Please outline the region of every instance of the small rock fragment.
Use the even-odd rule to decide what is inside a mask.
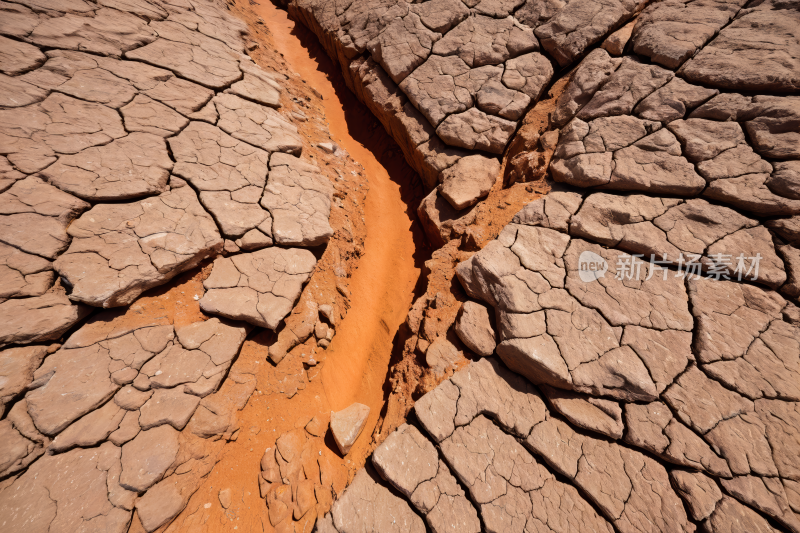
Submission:
[[[463,343],[471,350],[477,354],[486,357],[493,354],[496,346],[496,339],[494,330],[491,323],[488,311],[485,306],[472,301],[467,301],[462,306],[455,323],[455,331]]]
[[[460,353],[454,345],[444,338],[436,338],[430,345],[426,351],[426,364],[433,370],[436,375],[443,375],[449,369],[454,367],[459,358]]]
[[[498,159],[490,158],[479,155],[471,155],[461,159],[453,166],[442,172],[440,178],[442,182],[440,193],[456,210],[461,210],[473,205],[488,194],[495,182],[500,170],[500,165]]]
[[[630,22],[607,37],[601,47],[614,56],[621,56],[630,38],[634,28],[634,22]]]
[[[365,426],[370,412],[370,408],[364,404],[355,403],[343,410],[338,412],[331,412],[331,420],[330,425],[332,434],[339,449],[342,454],[346,455],[350,450]]]
[[[230,488],[226,488],[219,491],[218,496],[220,503],[224,509],[228,509],[232,502],[232,492]]]
[[[308,433],[316,437],[324,437],[327,431],[328,427],[328,422],[322,420],[320,416],[315,416],[306,424],[305,428]]]

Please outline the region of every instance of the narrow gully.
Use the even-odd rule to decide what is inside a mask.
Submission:
[[[219,461],[190,500],[187,506],[165,531],[271,531],[271,526],[265,522],[266,508],[258,493],[258,465],[266,447],[274,445],[275,439],[315,415],[343,409],[355,402],[370,406],[370,414],[366,425],[351,451],[339,461],[347,468],[339,469],[339,476],[350,476],[368,460],[371,438],[385,402],[385,386],[395,337],[411,306],[424,261],[431,257],[424,232],[416,218],[416,208],[424,193],[419,179],[405,161],[399,149],[370,111],[348,89],[337,66],[332,63],[313,34],[302,25],[291,20],[286,12],[267,1],[260,4],[249,2],[244,9],[244,17],[251,23],[260,16],[272,41],[258,43],[280,51],[289,69],[322,97],[322,105],[332,140],[349,153],[351,158],[362,166],[369,185],[364,207],[366,238],[357,269],[348,280],[350,306],[346,316],[336,327],[336,334],[326,351],[320,379],[315,379],[293,397],[255,393],[238,415],[240,434],[236,441],[226,444]],[[236,367],[252,369],[260,387],[268,380],[276,381],[283,375],[265,360],[267,345],[275,338],[265,331],[244,344]],[[228,509],[221,508],[218,501],[219,490],[232,487],[235,501]],[[338,451],[329,437],[322,452],[338,459]]]
[[[270,2],[253,5],[253,12],[262,17],[273,37],[275,48],[283,55],[289,67],[321,95],[332,138],[363,166],[370,185],[365,207],[367,234],[364,253],[357,270],[349,282],[351,309],[337,330],[329,349],[322,376],[325,393],[332,409],[337,411],[357,402],[370,406],[370,417],[360,439],[348,455],[352,461],[363,462],[362,455],[369,443],[369,436],[377,421],[384,400],[382,387],[386,378],[393,340],[412,303],[414,287],[420,275],[425,252],[424,236],[415,214],[420,192],[413,189],[414,172],[405,162],[399,150],[371,113],[347,88],[337,66],[332,63],[312,33]]]

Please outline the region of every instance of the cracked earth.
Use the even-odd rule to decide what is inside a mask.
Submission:
[[[568,0],[8,0],[0,5],[0,529],[11,531],[183,532],[188,531],[312,532],[800,532],[800,98],[800,7],[794,0]]]

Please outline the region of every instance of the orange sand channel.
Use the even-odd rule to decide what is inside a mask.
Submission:
[[[384,403],[387,374],[395,336],[410,307],[426,253],[421,230],[414,214],[420,193],[411,184],[414,176],[394,144],[374,117],[347,88],[342,78],[313,35],[300,24],[297,29],[286,13],[265,0],[259,5],[252,5],[255,14],[263,18],[273,38],[275,47],[284,57],[290,70],[321,94],[332,139],[364,167],[370,186],[366,199],[365,214],[367,233],[364,251],[356,271],[348,281],[350,308],[344,320],[337,324],[335,337],[328,349],[320,380],[316,379],[291,399],[278,395],[253,395],[239,417],[241,431],[238,440],[226,445],[220,461],[192,498],[186,510],[173,523],[167,531],[253,531],[272,530],[263,520],[266,508],[258,493],[259,462],[266,446],[274,445],[274,439],[319,412],[343,409],[356,401],[372,408],[367,424],[355,445],[344,459],[350,469],[363,465],[367,457],[370,439]],[[236,364],[253,369],[260,384],[275,379],[275,368],[265,362],[266,346],[248,339]],[[219,506],[216,493],[227,486],[234,490],[234,504],[226,511]]]

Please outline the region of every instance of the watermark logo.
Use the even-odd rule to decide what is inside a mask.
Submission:
[[[648,281],[655,275],[659,275],[665,280],[670,276],[692,279],[703,277],[719,280],[758,281],[761,256],[759,252],[752,256],[747,256],[742,253],[737,256],[730,254],[712,254],[708,256],[697,254],[680,254],[676,259],[669,259],[665,253],[659,260],[653,253],[648,260],[641,254],[624,254],[618,254],[613,273],[615,279],[626,280]],[[584,251],[579,255],[578,273],[581,280],[587,284],[605,276],[609,269],[607,261],[601,256],[590,251]]]
[[[600,278],[604,277],[606,272],[608,271],[608,265],[606,261],[602,256],[590,251],[583,251],[579,257],[579,276],[582,281],[587,283],[595,281]]]

